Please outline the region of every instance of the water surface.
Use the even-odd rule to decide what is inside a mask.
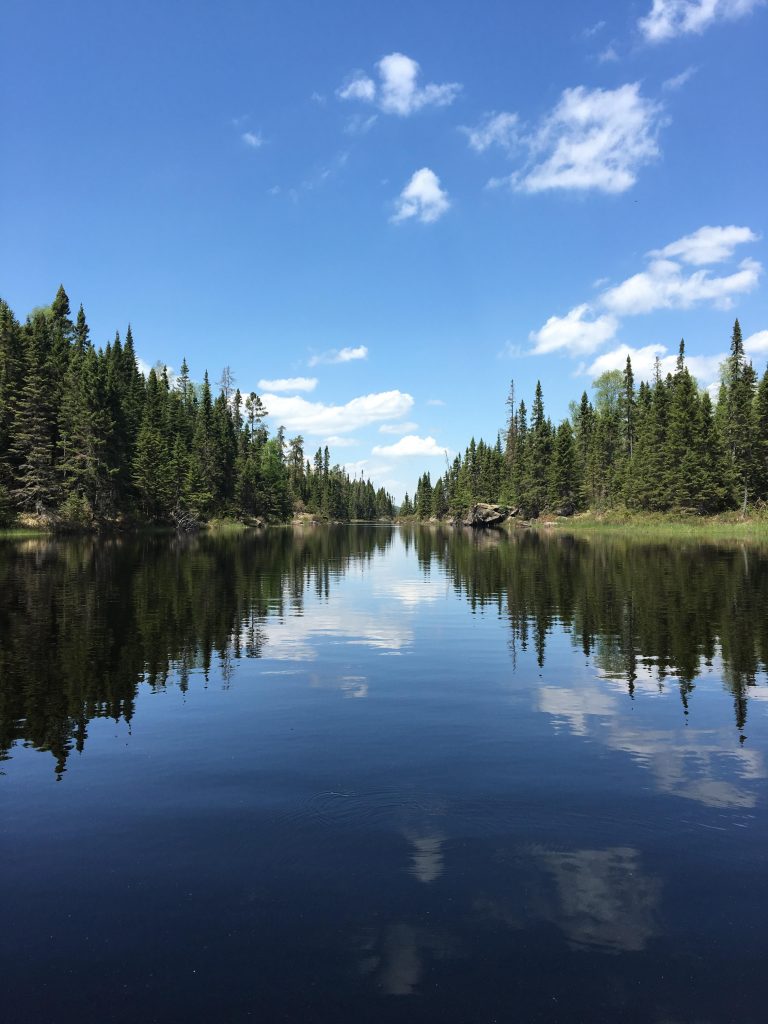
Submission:
[[[181,538],[3,542],[0,546],[0,801],[3,1017],[11,1022],[342,1021],[550,1021],[757,1022],[765,1019],[768,898],[766,769],[768,745],[768,552],[758,547],[520,534],[512,537],[434,530],[351,527]]]

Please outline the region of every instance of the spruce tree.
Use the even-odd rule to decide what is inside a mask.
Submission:
[[[44,371],[44,361],[49,341],[48,326],[44,313],[37,313],[32,321],[27,324],[23,380],[13,402],[10,453],[15,462],[14,499],[22,510],[46,517],[53,513],[59,496],[54,457],[55,449],[55,423],[49,381]]]

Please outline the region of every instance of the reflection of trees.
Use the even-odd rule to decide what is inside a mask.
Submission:
[[[395,531],[388,528],[342,527],[328,529],[171,538],[136,537],[95,540],[7,542],[0,547],[0,757],[18,740],[52,753],[60,773],[72,748],[83,749],[91,718],[104,717],[131,722],[139,681],[160,689],[172,681],[186,690],[192,671],[208,672],[214,662],[227,683],[242,658],[260,658],[271,633],[273,647],[286,627],[268,628],[289,612],[301,612],[308,593],[327,600],[334,582],[353,563],[367,563],[390,546]],[[508,622],[513,651],[532,649],[542,665],[550,636],[563,628],[607,676],[625,681],[631,692],[649,678],[664,688],[673,676],[685,708],[695,696],[694,683],[703,666],[717,660],[733,700],[737,728],[745,728],[748,696],[768,661],[768,561],[762,549],[736,545],[638,542],[625,537],[596,539],[523,531],[514,536],[443,529],[403,529],[403,539],[426,576],[437,565],[474,609],[493,608]],[[410,604],[423,593],[410,582],[400,596]]]
[[[185,690],[192,670],[208,672],[215,659],[226,683],[240,658],[260,658],[265,642],[265,622],[290,610],[301,611],[307,590],[327,599],[333,582],[353,562],[368,561],[391,545],[393,530],[346,527],[296,532],[287,529],[227,536],[141,537],[60,542],[39,539],[0,545],[0,758],[19,740],[54,754],[57,773],[63,772],[70,749],[83,750],[90,719],[102,717],[131,722],[138,683],[147,682],[154,688],[164,688],[172,677]]]
[[[768,664],[768,558],[763,548],[689,541],[651,542],[625,536],[593,538],[525,530],[511,536],[442,529],[415,529],[410,539],[425,574],[433,562],[444,565],[456,591],[464,594],[473,609],[493,606],[510,623],[512,650],[533,648],[540,665],[544,662],[547,639],[560,625],[570,632],[573,642],[609,676],[624,679],[632,693],[638,676],[652,673],[661,688],[672,675],[686,709],[702,666],[721,656],[725,683],[733,695],[736,724],[741,731],[746,721],[748,693]]]

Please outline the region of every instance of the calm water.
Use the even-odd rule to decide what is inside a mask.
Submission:
[[[354,527],[187,539],[3,543],[0,547],[0,872],[2,1017],[11,1022],[453,1022],[538,1021],[763,1022],[766,1018],[768,935],[768,552],[744,546],[657,545],[558,536],[474,537],[447,532]]]

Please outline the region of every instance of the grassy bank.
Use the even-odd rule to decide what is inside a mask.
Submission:
[[[758,515],[743,517],[738,513],[728,513],[712,517],[704,517],[694,515],[610,512],[601,514],[586,513],[570,517],[543,517],[528,524],[530,528],[541,530],[555,529],[575,533],[621,533],[646,536],[715,539],[747,539],[768,541],[768,516]]]

